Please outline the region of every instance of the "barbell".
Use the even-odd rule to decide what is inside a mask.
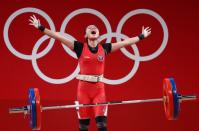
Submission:
[[[29,105],[23,106],[24,107],[11,108],[9,109],[9,113],[24,113],[25,115],[29,115],[30,123],[32,130],[40,130],[41,128],[41,112],[45,110],[52,110],[59,109],[74,108],[91,107],[100,106],[113,105],[132,104],[140,103],[155,102],[163,102],[165,114],[167,119],[170,120],[177,120],[177,119],[179,115],[180,106],[180,102],[190,100],[196,100],[198,96],[194,95],[182,95],[177,93],[177,90],[175,82],[173,78],[165,78],[163,81],[163,97],[161,98],[146,99],[138,100],[117,101],[106,102],[102,103],[88,104],[84,104],[76,102],[74,105],[70,105],[50,106],[41,106],[39,91],[37,88],[30,88],[29,91]]]

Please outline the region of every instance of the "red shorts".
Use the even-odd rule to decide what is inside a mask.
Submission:
[[[77,92],[77,99],[80,104],[92,104],[106,102],[106,97],[105,92],[104,83],[99,82],[95,83],[87,82],[83,81],[79,81]],[[107,111],[108,107],[106,106],[98,106],[94,107],[83,107],[78,110],[78,115],[79,119],[81,119],[90,118],[90,116],[93,109],[95,116],[105,116],[107,115]]]

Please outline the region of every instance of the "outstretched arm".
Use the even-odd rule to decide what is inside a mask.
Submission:
[[[42,25],[40,24],[40,20],[38,19],[33,15],[34,16],[30,16],[29,22],[30,20],[30,25],[32,25],[36,28],[40,30],[50,37],[60,41],[62,43],[67,46],[71,49],[73,50],[74,48],[74,41],[69,40],[62,36],[60,33],[52,31],[46,28]]]
[[[113,52],[123,47],[128,46],[134,44],[147,37],[151,34],[151,28],[147,27],[147,28],[142,27],[142,33],[138,36],[126,39],[125,40],[114,43],[112,43],[112,47],[111,52]]]

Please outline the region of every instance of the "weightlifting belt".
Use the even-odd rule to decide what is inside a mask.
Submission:
[[[86,75],[81,74],[77,75],[76,79],[84,81],[93,82],[103,82],[104,77],[102,76],[104,75]]]

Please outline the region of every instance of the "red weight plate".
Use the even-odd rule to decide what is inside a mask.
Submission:
[[[37,125],[36,123],[36,129],[34,130],[40,130],[41,128],[41,108],[40,99],[39,90],[36,88],[34,88],[35,94],[36,107],[36,111],[37,117],[36,116],[37,120],[36,118]]]
[[[174,107],[173,96],[172,89],[172,85],[169,79],[164,79],[163,84],[163,89],[164,105],[165,114],[168,120],[173,120],[174,118]]]

